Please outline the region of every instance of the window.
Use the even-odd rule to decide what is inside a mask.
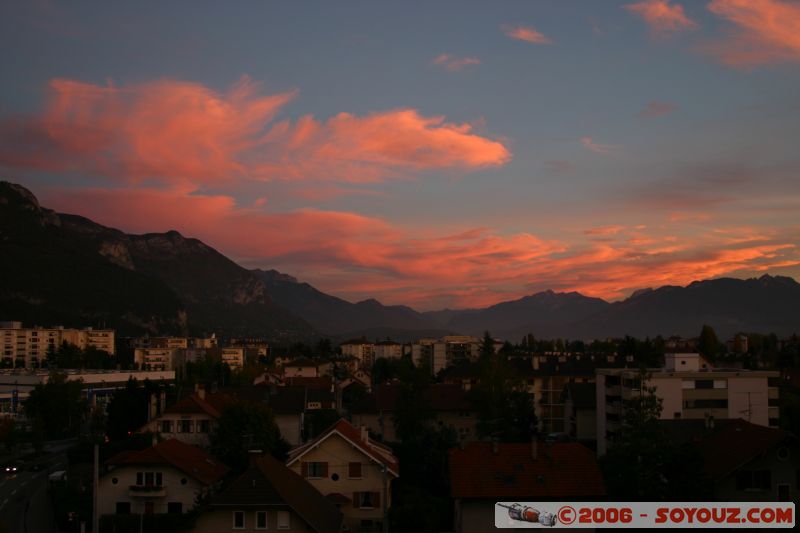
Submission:
[[[144,514],[154,514],[154,502],[150,501],[146,501],[144,504]]]
[[[136,485],[140,486],[144,485],[144,473],[142,472],[137,472],[136,477]]]
[[[362,478],[362,464],[359,462],[350,462],[348,469],[348,478]]]
[[[714,380],[696,380],[695,383],[695,388],[698,389],[713,389],[714,387]]]
[[[302,463],[305,470],[305,477],[310,478],[323,478],[327,477],[328,473],[328,462],[309,462],[307,463]]]
[[[684,402],[686,408],[720,408],[720,409],[728,407],[728,399],[696,399],[694,400],[688,400]]]
[[[198,423],[197,432],[200,433],[209,433],[210,431],[210,420],[200,420]]]
[[[267,511],[257,511],[255,514],[255,523],[256,521],[255,529],[267,529]]]
[[[232,528],[235,529],[245,529],[245,513],[242,511],[234,511],[232,519],[233,519],[233,523]]]
[[[768,380],[768,387],[779,387],[780,385],[780,378],[778,377],[769,377]]]
[[[147,486],[154,486],[154,473],[152,472],[146,472],[144,476],[144,484]]]
[[[192,421],[190,420],[181,420],[179,421],[178,422],[178,432],[181,433],[192,433]]]
[[[285,511],[277,511],[277,529],[290,529],[290,517],[289,512]]]
[[[727,389],[727,380],[725,379],[716,379],[714,380],[713,381],[713,388],[716,389]]]
[[[160,472],[156,472],[155,475],[155,486],[161,487],[163,484],[163,474]]]
[[[170,514],[182,514],[182,502],[168,502],[167,507],[167,512]]]
[[[682,389],[694,389],[695,387],[695,381],[693,380],[682,380]]]
[[[355,492],[353,498],[353,506],[356,508],[372,509],[380,506],[380,493],[376,492]]]
[[[116,502],[116,514],[130,514],[131,510],[131,506],[130,502]]]
[[[771,407],[779,407],[780,404],[779,399],[775,398],[769,398],[768,401],[768,406]]]
[[[161,424],[161,432],[164,433],[172,433],[173,431],[173,424],[171,420],[163,420]]]
[[[742,491],[747,491],[770,490],[771,486],[771,470],[756,470],[754,471],[744,470],[737,473],[736,478],[736,489]]]

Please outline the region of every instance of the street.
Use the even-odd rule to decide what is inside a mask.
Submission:
[[[53,514],[53,508],[48,491],[48,477],[49,473],[66,467],[66,460],[63,454],[53,453],[21,466],[16,474],[10,475],[3,473],[0,479],[0,533],[47,533],[56,531],[56,526]],[[37,471],[30,470],[31,466],[37,464],[48,466]]]

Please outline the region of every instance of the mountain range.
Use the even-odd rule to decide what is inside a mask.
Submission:
[[[418,312],[407,306],[386,306],[373,299],[353,303],[325,293],[278,270],[245,269],[204,243],[173,231],[135,235],[109,228],[77,215],[61,214],[42,207],[32,193],[20,185],[0,181],[0,320],[21,320],[28,324],[115,327],[122,334],[207,334],[213,332],[225,336],[257,336],[284,343],[329,336],[337,340],[362,336],[373,339],[390,337],[402,341],[454,333],[480,335],[487,330],[497,337],[517,341],[529,332],[540,338],[588,339],[623,336],[696,336],[704,323],[712,326],[722,338],[741,332],[773,332],[785,336],[800,331],[800,285],[793,278],[767,275],[750,279],[724,278],[694,282],[685,287],[671,286],[636,291],[630,298],[612,303],[575,292],[561,293],[546,291],[483,308]]]

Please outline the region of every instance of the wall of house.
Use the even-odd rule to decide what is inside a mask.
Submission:
[[[597,426],[596,409],[581,408],[575,410],[575,421],[576,439],[580,441],[593,441],[597,440]]]
[[[181,414],[177,413],[166,413],[150,421],[143,429],[149,431],[159,433],[163,439],[169,439],[173,438],[182,442],[205,449],[210,448],[210,432],[215,431],[217,420],[204,413]],[[180,421],[189,420],[191,424],[192,431],[188,433],[178,432]],[[209,433],[201,433],[197,431],[200,426],[199,422],[204,420],[209,422]],[[163,421],[172,421],[172,432],[163,432]]]
[[[798,472],[800,472],[800,446],[781,444],[772,448],[762,456],[738,469],[734,472],[718,481],[714,486],[714,501],[778,501],[778,486],[787,483],[789,491],[789,500],[797,502],[800,497],[800,488],[798,484]],[[771,470],[771,476],[770,488],[766,490],[755,489],[743,490],[737,490],[737,473],[743,470],[748,471],[766,470]],[[779,451],[784,452],[788,450],[788,457],[780,458]]]
[[[299,414],[280,414],[275,416],[275,422],[280,431],[281,435],[287,442],[293,446],[298,445],[302,443],[301,436],[301,423]]]
[[[116,502],[131,502],[131,514],[139,514],[144,512],[144,502],[152,501],[154,505],[153,513],[159,514],[167,512],[169,502],[181,502],[184,514],[193,508],[197,497],[205,488],[202,484],[173,467],[165,466],[120,466],[109,471],[99,479],[98,492],[98,507],[101,515],[108,514],[116,514]],[[131,496],[130,487],[137,484],[137,472],[161,472],[164,495],[147,497]]]
[[[383,512],[383,499],[386,498],[387,508],[391,506],[391,490],[384,491],[384,478],[381,467],[348,441],[336,434],[332,434],[320,446],[311,450],[289,467],[302,476],[302,462],[328,462],[328,473],[326,478],[308,478],[309,482],[324,495],[339,493],[352,499],[355,492],[376,492],[381,494],[381,502],[373,509],[354,508],[352,503],[342,504],[341,508],[345,523],[354,529],[360,526],[362,520],[382,521]],[[349,462],[361,462],[362,477],[355,479],[349,478]],[[387,485],[391,482],[392,475],[387,473]],[[334,479],[334,474],[338,475],[338,480]]]
[[[210,510],[202,513],[198,518],[193,530],[202,533],[216,533],[224,531],[286,531],[305,533],[314,533],[313,529],[306,524],[299,515],[289,508],[290,517],[288,530],[283,529],[278,530],[277,523],[277,509],[268,506],[260,507],[244,506],[238,509],[234,507]],[[245,515],[245,528],[233,530],[233,511],[243,511]],[[263,511],[267,511],[267,529],[256,529],[256,511]]]

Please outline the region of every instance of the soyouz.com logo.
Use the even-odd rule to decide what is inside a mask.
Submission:
[[[603,502],[497,502],[495,506],[495,528],[559,527],[564,528],[647,528],[793,528],[795,523],[795,505],[789,502],[645,502],[616,503]]]

